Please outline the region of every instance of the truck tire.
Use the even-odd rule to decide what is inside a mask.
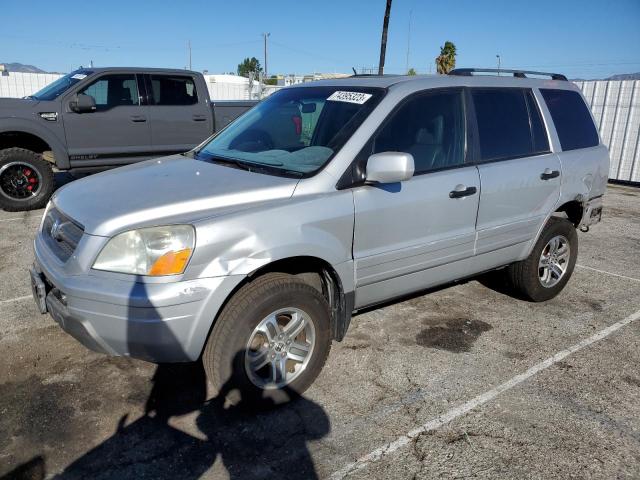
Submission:
[[[0,150],[0,208],[9,211],[23,211],[44,208],[54,190],[54,178],[51,166],[41,158],[39,154],[23,148],[10,148]]]
[[[238,406],[247,405],[267,407],[285,403],[306,390],[318,376],[325,363],[331,348],[329,305],[320,292],[295,276],[281,273],[269,273],[257,278],[239,289],[224,307],[212,330],[203,353],[202,361],[208,379],[218,393],[218,398]]]
[[[553,298],[560,293],[570,278],[574,269],[578,253],[578,237],[574,226],[568,219],[557,217],[551,217],[545,226],[529,257],[522,261],[514,263],[506,269],[507,279],[511,287],[526,299],[536,302],[541,302]]]

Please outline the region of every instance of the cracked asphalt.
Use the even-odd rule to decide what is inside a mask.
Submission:
[[[324,371],[305,396],[275,411],[260,411],[226,405],[209,390],[202,370],[196,365],[159,366],[125,358],[111,358],[88,351],[60,329],[50,317],[39,315],[30,296],[27,269],[33,258],[31,242],[43,211],[0,214],[0,478],[185,479],[340,478],[356,479],[499,478],[640,478],[640,320],[634,321],[520,381],[476,407],[451,416],[441,426],[407,437],[408,432],[457,410],[462,405],[640,310],[640,188],[610,186],[606,196],[603,222],[580,236],[578,265],[566,289],[556,298],[543,304],[526,303],[500,292],[487,278],[475,279],[357,314],[343,343],[335,343]]]

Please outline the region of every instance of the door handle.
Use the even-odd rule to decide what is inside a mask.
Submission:
[[[140,123],[141,122],[146,122],[146,117],[142,115],[132,115],[130,118],[132,122]]]
[[[193,118],[193,121],[201,122],[207,120],[207,117],[204,115],[193,115],[192,120]]]
[[[543,180],[549,180],[558,177],[561,173],[557,170],[552,170],[548,168],[539,176]]]
[[[477,188],[473,186],[471,187],[466,187],[463,185],[457,185],[455,189],[449,192],[449,198],[461,198],[467,196],[473,195],[477,193]]]

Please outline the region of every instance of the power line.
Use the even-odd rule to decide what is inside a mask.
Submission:
[[[271,44],[303,55],[310,56],[328,61],[335,63],[346,65],[351,65],[352,62],[344,61],[346,60],[341,60],[315,53],[293,47],[271,40]]]

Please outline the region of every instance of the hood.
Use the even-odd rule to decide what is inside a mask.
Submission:
[[[111,236],[122,231],[147,226],[186,223],[194,223],[205,218],[229,213],[271,200],[290,198],[299,180],[255,173],[177,155],[143,162],[94,175],[68,184],[55,194],[53,200],[56,207],[84,227],[86,233],[101,236]]]
[[[35,109],[36,106],[42,102],[34,99],[12,98],[0,98],[0,117],[7,117],[14,116],[13,111],[29,111]],[[46,103],[51,103],[49,102],[43,102]]]

